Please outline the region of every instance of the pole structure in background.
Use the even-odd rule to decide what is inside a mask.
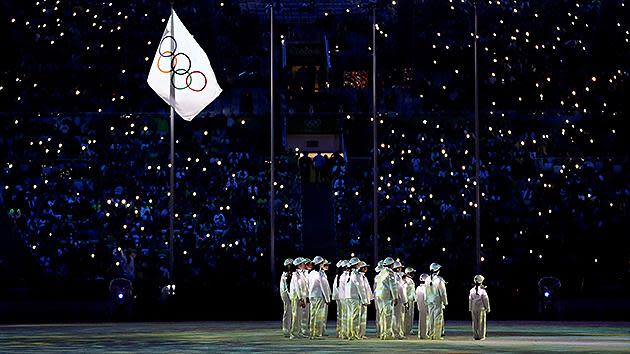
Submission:
[[[477,275],[481,272],[481,256],[480,223],[481,219],[480,204],[480,146],[479,119],[479,97],[478,74],[478,26],[477,1],[473,1],[474,11],[474,95],[474,101],[475,137],[475,178],[476,184],[475,188],[476,208],[475,253],[476,261],[475,263]]]
[[[274,131],[274,59],[273,55],[274,21],[273,3],[271,3],[269,8],[270,10],[270,72],[270,263],[272,279],[272,284],[276,279],[275,254],[275,212],[274,208],[275,190],[274,186],[275,180],[275,157],[274,144],[275,140]]]
[[[170,109],[170,179],[169,208],[169,279],[173,284],[174,276],[174,201],[175,181],[174,177],[175,163],[175,142],[174,138],[175,122],[175,113],[173,105],[175,101],[175,88],[172,83],[170,86],[170,100],[171,104]],[[174,37],[174,1],[171,1],[171,22],[170,35]],[[174,53],[175,49],[174,41],[171,41],[171,53]],[[171,70],[171,84],[173,81],[175,70]]]
[[[374,264],[377,264],[378,260],[378,178],[378,157],[377,134],[377,114],[376,109],[377,105],[376,88],[376,6],[373,6],[372,11],[372,90],[373,100],[372,104],[373,120],[373,235],[374,257]]]

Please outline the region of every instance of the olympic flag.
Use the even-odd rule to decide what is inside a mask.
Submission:
[[[207,55],[180,20],[173,10],[160,42],[149,73],[147,81],[150,87],[185,120],[190,121],[219,96],[222,90],[217,81]]]

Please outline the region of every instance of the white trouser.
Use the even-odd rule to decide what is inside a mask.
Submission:
[[[336,302],[337,322],[336,320],[336,334],[338,338],[341,338],[341,327],[343,315],[343,307],[342,300],[338,299]]]
[[[440,339],[443,331],[443,309],[441,303],[429,303],[428,306],[427,329],[427,334],[428,338],[433,340]]]
[[[427,323],[428,309],[426,306],[422,306],[420,310],[419,309],[418,328],[418,337],[422,339],[426,339],[428,338],[427,333]]]
[[[393,300],[389,299],[383,299],[377,298],[376,300],[379,304],[378,303],[379,312],[378,316],[380,332],[380,339],[394,339],[393,324],[394,319],[393,314],[394,311]]]
[[[404,337],[404,305],[400,300],[394,308],[394,319],[393,328],[394,336],[397,337]]]
[[[351,316],[349,305],[349,299],[342,299],[342,314],[341,329],[340,338],[344,339],[348,339],[350,331],[349,332],[350,314]]]
[[[410,302],[408,307],[405,311],[404,316],[404,332],[405,336],[407,336],[411,334],[413,326],[413,321],[415,312],[414,309],[414,303]]]
[[[310,298],[310,332],[309,334],[311,338],[323,336],[325,316],[325,308],[326,304],[323,298]]]
[[[292,299],[291,303],[292,315],[290,337],[298,337],[307,331],[307,327],[304,327],[304,323],[305,309],[300,306],[299,299]]]
[[[303,313],[301,327],[301,331],[302,335],[307,336],[309,335],[309,331],[310,313],[311,305],[310,303],[306,303],[306,305],[304,309],[303,308]]]
[[[375,308],[375,316],[376,334],[377,338],[380,338],[381,335],[380,330],[379,311],[379,301],[376,301],[376,299],[374,300]]]
[[[322,335],[325,335],[327,326],[328,314],[329,308],[329,304],[324,303],[324,311],[325,311],[324,315],[323,324],[323,328]]]
[[[361,332],[361,310],[362,306],[360,300],[356,299],[347,299],[348,308],[348,334],[347,339],[361,339],[360,330]]]
[[[283,306],[282,329],[284,335],[289,335],[290,329],[291,331],[291,324],[292,310],[291,301],[288,295],[284,295],[280,298],[282,298]]]
[[[484,339],[486,336],[486,310],[474,309],[471,311],[472,319],[473,339]]]
[[[360,334],[360,338],[362,338],[366,336],[367,326],[367,312],[368,306],[366,305],[362,305],[361,308],[361,315]]]

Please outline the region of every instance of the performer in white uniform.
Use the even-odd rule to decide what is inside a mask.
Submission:
[[[394,336],[398,339],[405,339],[404,328],[404,318],[405,306],[407,303],[405,287],[403,279],[403,266],[401,262],[395,262],[393,266],[398,294],[398,300],[394,307],[394,319],[393,326]]]
[[[379,274],[383,269],[383,261],[379,261],[376,268],[375,269],[375,273],[376,273],[373,284],[372,293],[372,299],[374,300],[375,308],[375,316],[376,334],[377,338],[380,338],[380,329],[379,312],[379,308],[378,306],[379,302],[375,300],[376,294],[376,281]]]
[[[443,310],[448,304],[445,282],[438,274],[441,267],[438,263],[432,263],[430,266],[430,276],[425,281],[425,301],[428,307],[427,330],[428,337],[433,340],[442,339],[443,327],[444,325]]]
[[[305,267],[303,271],[303,274],[306,280],[307,284],[307,291],[306,304],[304,308],[304,314],[302,318],[302,335],[305,337],[309,337],[310,313],[311,306],[310,301],[308,294],[308,277],[309,273],[313,270],[313,265],[312,260],[308,258],[304,258]]]
[[[293,259],[287,258],[284,262],[285,271],[283,271],[280,281],[280,294],[283,304],[282,330],[285,337],[289,337],[290,333],[292,312],[291,307],[291,301],[289,293]]]
[[[375,298],[378,303],[379,313],[378,319],[380,322],[379,326],[380,330],[380,339],[394,339],[393,324],[394,318],[393,314],[394,308],[398,301],[398,290],[394,273],[391,268],[395,262],[391,257],[387,257],[383,262],[383,269],[376,278],[376,285]]]
[[[322,272],[323,270],[325,276],[326,282],[323,283],[324,287],[327,288],[327,291],[329,295],[329,302],[324,306],[325,312],[323,325],[323,336],[329,336],[326,332],[328,315],[330,303],[332,299],[332,292],[330,288],[330,286],[327,275],[330,263],[327,259],[324,259],[323,263],[322,264]]]
[[[349,315],[350,317],[349,308],[349,301],[350,284],[349,284],[352,271],[352,267],[350,265],[350,259],[345,264],[345,269],[340,278],[340,283],[342,287],[342,293],[340,290],[340,297],[342,300],[343,306],[342,317],[341,330],[341,334],[340,338],[345,339],[349,339],[349,321],[350,323]]]
[[[403,277],[404,287],[405,285],[406,301],[407,301],[404,308],[405,311],[403,316],[404,320],[404,335],[407,336],[411,335],[412,332],[415,308],[414,304],[416,300],[416,290],[415,283],[413,279],[415,275],[415,269],[411,267],[407,267],[405,270],[405,273]]]
[[[362,261],[360,264],[360,271],[361,279],[364,290],[367,297],[367,303],[362,304],[361,311],[361,318],[360,335],[361,339],[367,339],[366,333],[367,331],[367,313],[368,307],[374,298],[373,293],[366,275],[368,268],[368,264]]]
[[[360,334],[361,326],[361,307],[368,302],[367,297],[362,279],[362,274],[359,269],[361,265],[361,261],[356,257],[352,257],[348,263],[348,264],[351,269],[350,277],[346,289],[348,296],[347,305],[348,317],[348,332],[347,339],[352,340],[358,340],[362,339]]]
[[[344,303],[343,299],[345,288],[345,283],[342,282],[341,279],[345,271],[347,260],[341,260],[336,264],[337,274],[334,279],[333,286],[333,293],[332,297],[336,302],[336,310],[337,314],[336,329],[336,334],[338,338],[342,338],[342,326],[344,315]]]
[[[305,273],[306,262],[304,258],[298,256],[293,263],[298,269],[293,273],[290,284],[290,293],[292,312],[292,319],[290,337],[292,339],[301,337],[305,337],[308,329],[303,320],[306,314],[305,313],[306,303],[308,296],[308,282]]]
[[[313,266],[319,268],[311,271],[308,275],[309,294],[310,304],[310,327],[309,337],[312,339],[319,338],[323,336],[326,311],[325,307],[327,306],[330,301],[330,289],[328,285],[328,281],[323,269],[324,258],[318,256],[313,259]]]
[[[475,275],[474,280],[475,286],[470,290],[469,297],[469,311],[471,312],[472,320],[473,338],[476,340],[485,340],[486,336],[486,313],[490,313],[490,307],[489,300],[484,284],[483,286],[484,277],[481,275]]]
[[[427,323],[428,309],[427,305],[425,301],[425,282],[429,275],[424,273],[419,276],[419,285],[416,290],[416,301],[419,314],[418,325],[418,337],[421,339],[428,339],[427,332]]]

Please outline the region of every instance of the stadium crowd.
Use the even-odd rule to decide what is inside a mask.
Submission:
[[[168,126],[166,117],[141,115],[25,118],[16,115],[11,123],[3,125],[2,146],[9,159],[3,166],[1,199],[16,233],[21,237],[45,274],[54,279],[109,279],[121,276],[155,288],[170,281],[168,248],[168,192]],[[254,149],[255,139],[248,139],[251,129],[243,124],[227,130],[225,118],[215,117],[204,124],[205,130],[183,126],[177,135],[175,203],[175,277],[180,284],[195,283],[202,273],[206,282],[216,281],[215,272],[246,282],[259,278],[268,248],[268,200],[269,178],[268,160]],[[301,220],[299,173],[294,156],[282,156],[276,162],[277,200],[277,246],[288,251],[299,249]]]
[[[621,231],[626,228],[630,193],[628,174],[628,160],[623,149],[625,137],[617,137],[615,129],[604,126],[593,127],[589,135],[583,134],[567,116],[533,128],[527,120],[516,119],[497,121],[483,133],[481,159],[482,261],[489,272],[523,272],[522,277],[512,278],[514,283],[542,272],[550,272],[574,280],[573,284],[583,292],[599,281],[598,269],[609,268],[619,278],[627,277],[627,269],[611,266],[623,259],[627,249],[611,248]],[[470,264],[474,261],[475,201],[474,144],[471,131],[471,121],[455,118],[448,120],[433,116],[410,119],[386,118],[380,133],[382,138],[379,153],[379,230],[382,249],[419,263],[438,254],[441,261],[453,264]],[[372,248],[372,189],[370,169],[352,168],[357,162],[340,160],[332,169],[337,236],[342,251],[368,257]],[[591,138],[609,146],[605,152],[593,145]],[[470,251],[459,252],[463,248]]]

